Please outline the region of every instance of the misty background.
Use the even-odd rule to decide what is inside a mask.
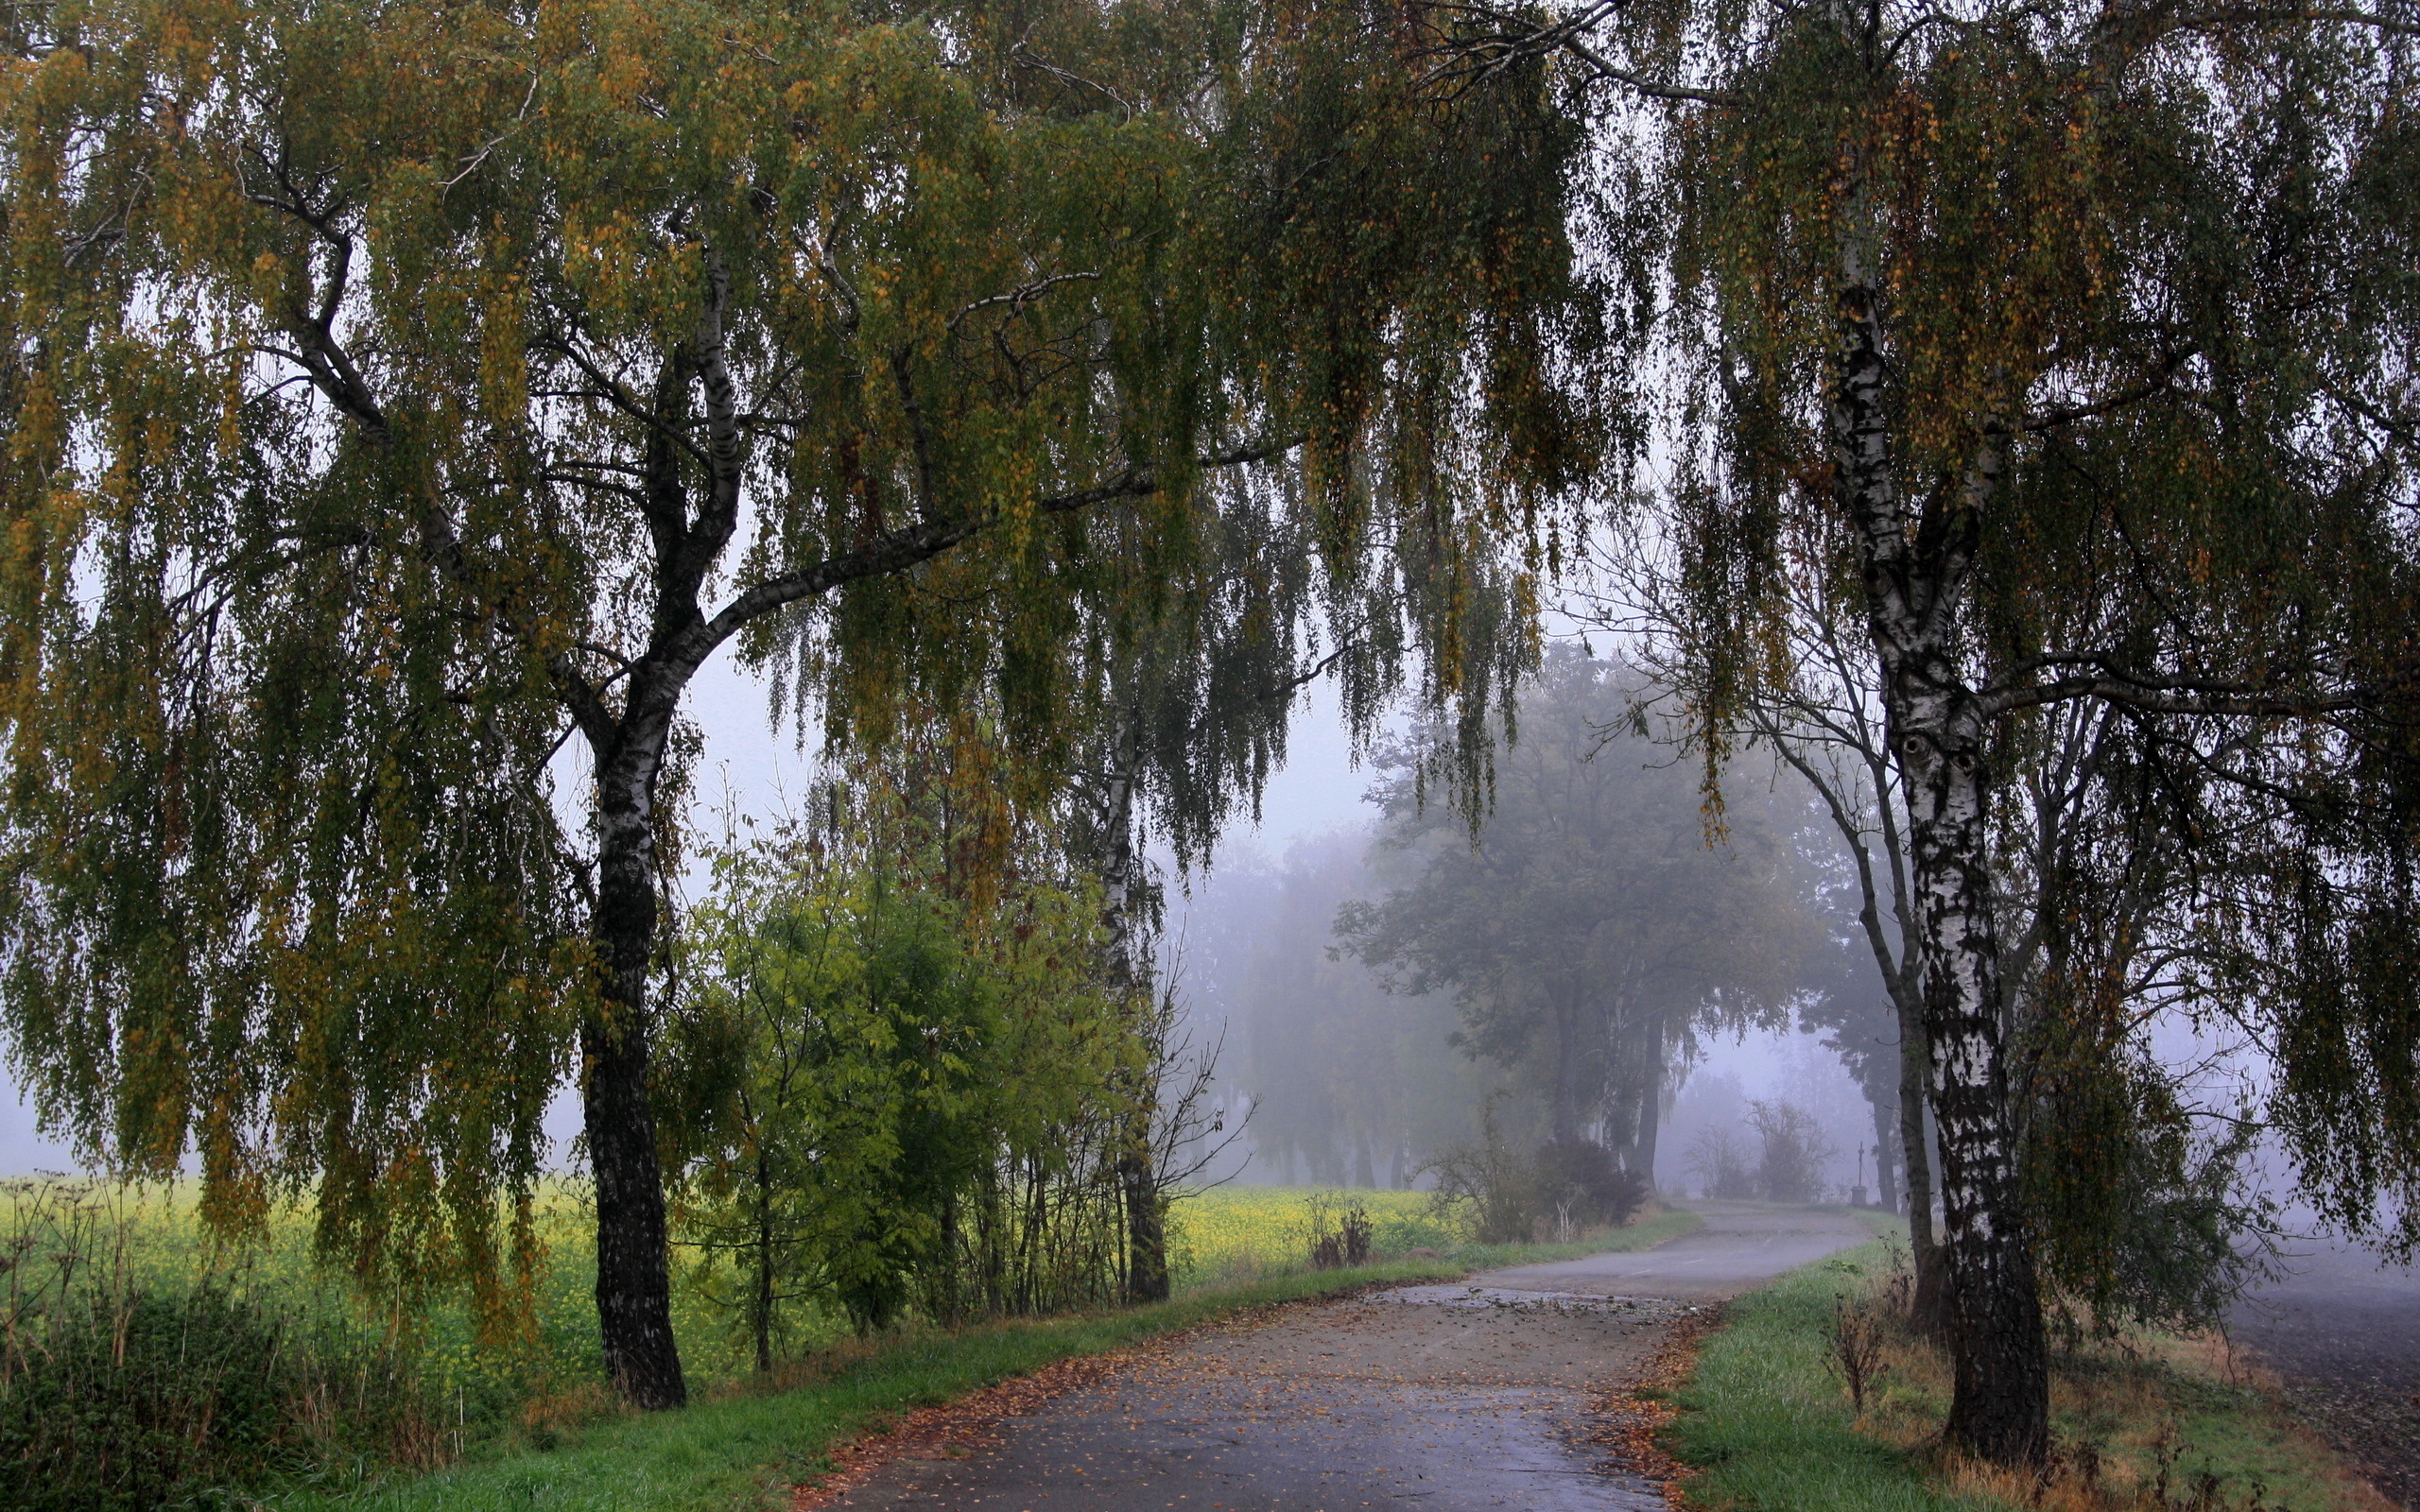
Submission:
[[[1270,778],[1257,823],[1233,827],[1206,870],[1184,875],[1165,852],[1154,853],[1166,897],[1160,956],[1186,1008],[1197,1042],[1218,1049],[1220,1094],[1246,1130],[1209,1176],[1254,1183],[1394,1186],[1427,1184],[1421,1168],[1447,1149],[1475,1140],[1481,1108],[1494,1092],[1510,1137],[1542,1138],[1548,1119],[1534,1066],[1510,1065],[1471,1044],[1454,990],[1390,991],[1387,976],[1342,947],[1334,931],[1340,906],[1380,902],[1407,880],[1409,857],[1379,850],[1382,814],[1372,791],[1388,778],[1376,760],[1358,762],[1325,684],[1305,691],[1292,724],[1286,765]],[[1710,1130],[1743,1131],[1752,1103],[1789,1104],[1814,1119],[1823,1196],[1841,1201],[1876,1185],[1874,1109],[1819,1023],[1803,1020],[1794,1002],[1724,1028],[1698,1028],[1660,1086],[1653,1171],[1659,1190],[1696,1194],[1705,1186],[1690,1157]],[[808,787],[817,755],[769,725],[763,685],[720,660],[701,671],[697,711],[709,743],[699,804],[768,815]],[[13,1074],[0,1067],[0,1173],[74,1169],[68,1148],[43,1137]],[[1594,757],[1608,771],[1670,765],[1673,752],[1628,738]],[[1460,817],[1432,803],[1423,842],[1430,852],[1468,844]],[[562,1160],[579,1125],[577,1100],[566,1088],[547,1122]],[[1734,774],[1735,799],[1763,799],[1773,783],[1769,763],[1748,762]],[[1845,938],[1847,919],[1828,925]]]

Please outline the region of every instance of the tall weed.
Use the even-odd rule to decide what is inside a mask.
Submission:
[[[252,1287],[245,1268],[202,1263],[180,1271],[137,1231],[145,1216],[139,1193],[88,1182],[48,1179],[2,1182],[6,1228],[0,1228],[0,1504],[24,1512],[140,1512],[182,1501],[222,1501],[229,1489],[365,1457],[427,1466],[458,1449],[435,1424],[406,1345],[366,1338],[363,1332]]]

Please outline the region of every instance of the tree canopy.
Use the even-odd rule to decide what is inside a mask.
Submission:
[[[1451,706],[1501,655],[1464,622],[1480,576],[1536,572],[1566,493],[1601,455],[1603,402],[1562,357],[1603,342],[1566,239],[1570,161],[1585,146],[1543,74],[1446,111],[1418,92],[1419,47],[1379,10],[1193,4],[908,7],[691,1],[442,8],[112,0],[9,11],[6,112],[0,717],[7,742],[5,1005],[12,1053],[48,1119],[97,1156],[159,1170],[198,1145],[213,1220],[235,1228],[314,1183],[326,1248],[378,1281],[409,1286],[468,1273],[499,1309],[532,1249],[526,1222],[496,1232],[496,1195],[527,1201],[548,1089],[576,1065],[586,1101],[608,1367],[637,1401],[678,1402],[648,1049],[664,886],[700,734],[681,713],[696,668],[725,644],[786,672],[837,745],[882,743],[900,707],[991,711],[1026,776],[1056,770],[1090,693],[1082,649],[1115,574],[1180,575],[1200,549],[1205,474],[1283,464],[1327,594],[1392,583],[1390,646],[1419,649],[1428,693]],[[1087,526],[1108,512],[1133,522],[1136,554],[1093,551]]]
[[[1547,1108],[1554,1143],[1599,1143],[1628,1167],[1652,1177],[1657,1125],[1670,1070],[1701,1030],[1786,1019],[1808,932],[1797,860],[1784,837],[1745,804],[1725,838],[1709,847],[1694,773],[1629,727],[1644,681],[1628,668],[1559,645],[1519,708],[1521,739],[1497,761],[1489,811],[1475,833],[1449,811],[1419,801],[1420,750],[1398,751],[1376,790],[1395,885],[1384,897],[1340,909],[1337,933],[1351,950],[1405,993],[1452,992],[1466,1052],[1518,1071]]]

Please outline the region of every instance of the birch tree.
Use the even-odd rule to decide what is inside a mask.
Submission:
[[[1600,429],[1552,355],[1591,344],[1563,223],[1577,134],[1531,78],[1455,112],[1427,108],[1399,32],[1315,8],[876,6],[583,0],[540,9],[111,1],[8,10],[2,140],[0,735],[8,744],[0,868],[15,896],[0,930],[9,1047],[46,1122],[97,1160],[159,1173],[199,1149],[210,1222],[240,1233],[274,1200],[311,1196],[323,1252],[376,1284],[421,1291],[464,1279],[504,1323],[539,1262],[528,1213],[550,1089],[577,1074],[596,1188],[598,1319],[611,1377],[641,1407],[681,1403],[648,1046],[685,781],[703,741],[683,707],[699,667],[726,647],[782,673],[838,748],[880,747],[907,710],[999,710],[1017,792],[1063,766],[1087,518],[1122,511],[1167,562],[1188,552],[1203,476],[1298,464],[1323,571],[1350,580],[1409,550],[1443,579],[1557,518],[1556,494],[1586,472]],[[1398,627],[1456,703],[1457,610]]]
[[[1944,1256],[1935,1232],[1931,1138],[1926,1116],[1930,1061],[1919,977],[1908,822],[1889,746],[1878,670],[1865,633],[1853,546],[1836,519],[1799,520],[1773,592],[1780,667],[1756,683],[1715,689],[1697,680],[1712,669],[1686,653],[1693,615],[1686,585],[1651,542],[1604,540],[1591,549],[1592,580],[1577,596],[1584,622],[1625,639],[1654,679],[1655,713],[1672,742],[1716,761],[1725,747],[1761,747],[1813,794],[1848,863],[1858,936],[1896,1021],[1896,1143],[1906,1177],[1916,1318],[1937,1327],[1945,1304]],[[1701,711],[1729,704],[1728,726],[1709,731]],[[1722,796],[1710,767],[1707,782],[1718,803]]]
[[[2411,876],[2413,256],[2411,17],[2406,9],[1975,2],[1952,5],[1445,7],[1457,34],[1439,40],[1438,88],[1478,89],[1518,60],[1548,54],[1603,102],[1606,155],[1627,172],[1634,214],[1605,229],[1606,260],[1646,269],[1640,299],[1669,289],[1670,483],[1646,501],[1690,589],[1685,651],[1700,662],[1710,736],[1757,684],[1776,680],[1790,521],[1827,514],[1849,534],[1889,750],[1906,811],[1915,960],[1940,1141],[1956,1384],[1948,1440],[1993,1462],[2036,1463],[2048,1452],[2045,1342],[2004,1056],[2010,943],[1994,905],[1997,737],[2031,710],[2107,705],[2224,784],[2248,868],[2223,917],[2241,969],[2274,991],[2259,1010],[2279,1066],[2273,1112],[2334,1213],[2358,1221],[2381,1195],[2408,1200],[2420,1173],[2411,987],[2377,964],[2411,949],[2415,910]]]

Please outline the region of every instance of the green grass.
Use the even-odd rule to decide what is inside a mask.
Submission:
[[[1571,1245],[1456,1246],[1435,1261],[1401,1261],[1340,1271],[1270,1275],[1236,1284],[1195,1289],[1166,1304],[1103,1314],[906,1333],[823,1380],[771,1395],[724,1391],[677,1413],[611,1418],[568,1432],[552,1451],[518,1447],[432,1473],[342,1488],[297,1486],[260,1500],[282,1512],[719,1512],[774,1504],[825,1465],[828,1451],[918,1406],[937,1403],[1070,1356],[1111,1350],[1234,1312],[1380,1282],[1447,1280],[1478,1269],[1648,1247],[1693,1230],[1702,1222],[1695,1213],[1672,1212]]]
[[[1691,1378],[1674,1396],[1681,1414],[1666,1436],[1674,1455],[1700,1470],[1688,1483],[1690,1500],[1701,1504],[1799,1512],[1924,1512],[1996,1505],[1945,1492],[1931,1485],[1918,1456],[1855,1432],[1845,1394],[1824,1362],[1835,1297],[1846,1290],[1863,1291],[1866,1277],[1887,1263],[1884,1242],[1877,1241],[1801,1269],[1728,1305],[1724,1325],[1702,1345]]]
[[[2162,1456],[2169,1459],[2168,1506],[2187,1506],[2204,1477],[2214,1477],[2221,1509],[2260,1504],[2273,1512],[2347,1512],[2362,1504],[2338,1459],[2292,1424],[2278,1404],[2246,1383],[2229,1380],[2223,1357],[2208,1343],[2145,1334],[2053,1356],[2052,1418],[2060,1469],[2048,1487],[2021,1487],[1950,1461],[1933,1450],[1949,1403],[1949,1370],[1935,1349],[1901,1334],[1893,1339],[1862,1422],[1854,1421],[1847,1391],[1825,1363],[1837,1298],[1866,1297],[1892,1262],[1891,1238],[1904,1255],[1904,1227],[1876,1224],[1889,1237],[1806,1266],[1729,1305],[1721,1328],[1703,1342],[1689,1380],[1672,1395],[1680,1415],[1665,1435],[1668,1449],[1699,1472],[1686,1483],[1691,1504],[1752,1512],[1995,1512],[2029,1504],[2058,1512],[2162,1504],[2150,1492]],[[2087,1445],[2100,1471],[2091,1486],[2081,1473],[2079,1451]]]

